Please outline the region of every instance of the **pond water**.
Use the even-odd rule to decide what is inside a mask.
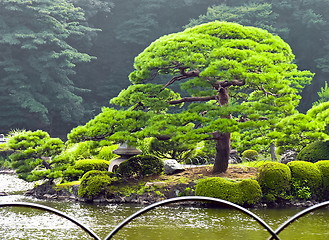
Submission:
[[[194,239],[201,240],[216,240],[221,239],[226,240],[249,240],[266,239],[270,236],[256,221],[236,210],[221,208],[176,207],[159,207],[134,220],[116,234],[113,239],[118,240],[190,240]],[[104,238],[124,219],[142,208],[142,206],[126,204],[89,204],[65,201],[44,201],[22,196],[20,192],[32,187],[18,179],[13,175],[6,175],[0,174],[0,192],[5,191],[11,195],[0,197],[0,203],[7,202],[29,202],[41,204],[57,209],[75,218],[93,230],[99,237]],[[92,239],[89,235],[67,220],[53,214],[34,209],[17,207],[0,208],[0,233],[1,239],[11,240],[42,239]],[[329,239],[328,225],[329,217],[329,209],[321,209],[302,218],[290,226],[279,235],[280,239],[293,239],[308,240]],[[291,208],[287,209],[251,209],[251,211],[261,217],[274,229],[302,209]]]

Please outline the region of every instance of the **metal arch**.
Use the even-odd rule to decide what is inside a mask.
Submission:
[[[206,201],[232,207],[244,213],[248,215],[254,219],[269,232],[272,236],[270,239],[273,239],[280,240],[280,239],[270,226],[262,219],[253,213],[246,209],[236,204],[220,199],[208,197],[194,196],[188,196],[186,197],[178,197],[164,200],[150,205],[144,208],[133,214],[127,218],[118,225],[116,227],[104,240],[109,240],[122,228],[130,222],[141,215],[157,207],[165,205],[172,203],[187,201]]]
[[[275,239],[280,240],[278,236],[279,234],[295,221],[311,212],[324,207],[329,206],[329,201],[324,202],[317,204],[302,211],[296,214],[285,222],[279,227],[275,231],[262,219],[253,213],[246,209],[236,204],[220,199],[208,197],[194,196],[189,196],[185,197],[181,197],[173,198],[161,201],[150,205],[144,208],[133,214],[120,223],[104,240],[109,240],[120,230],[126,225],[133,220],[143,214],[157,207],[166,205],[172,203],[187,201],[205,201],[219,204],[230,207],[239,211],[251,217],[259,223],[263,227],[272,235],[269,240]],[[46,211],[53,213],[68,220],[72,222],[78,226],[87,233],[93,238],[97,240],[103,240],[86,226],[80,222],[64,213],[60,211],[53,208],[38,204],[31,203],[11,202],[6,203],[0,203],[0,207],[28,207]]]
[[[277,235],[290,225],[290,224],[294,222],[300,218],[315,210],[325,207],[329,205],[329,201],[325,201],[325,202],[320,203],[310,207],[294,215],[294,216],[290,218],[281,225],[275,230],[275,234]],[[273,237],[271,237],[268,239],[273,239]]]
[[[97,240],[101,240],[102,239],[98,236],[91,230],[86,226],[80,222],[75,219],[76,218],[71,217],[64,213],[60,211],[53,208],[38,204],[30,203],[25,203],[17,202],[11,203],[13,202],[9,202],[7,203],[0,203],[0,208],[3,207],[28,207],[46,211],[53,213],[68,220],[72,222],[78,226],[82,229],[92,237]]]

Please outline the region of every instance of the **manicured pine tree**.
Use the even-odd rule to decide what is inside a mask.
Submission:
[[[135,58],[134,70],[129,77],[133,84],[122,92],[110,102],[121,106],[126,110],[120,110],[118,115],[112,110],[107,109],[93,120],[83,126],[73,130],[68,139],[96,139],[103,136],[112,139],[116,137],[125,135],[125,140],[129,140],[128,136],[138,138],[152,136],[162,140],[192,141],[211,140],[215,141],[216,155],[213,172],[223,172],[227,171],[231,142],[231,133],[256,124],[261,121],[265,124],[270,120],[293,114],[300,98],[298,94],[305,84],[309,83],[312,75],[309,71],[299,71],[293,62],[294,56],[288,44],[279,37],[273,35],[262,29],[225,22],[212,22],[189,28],[184,31],[164,36],[155,41]],[[144,119],[134,118],[138,123],[123,118],[122,114],[134,115],[144,116]],[[119,125],[107,124],[120,116],[121,120]],[[113,112],[111,120],[105,118],[105,112]],[[120,134],[113,129],[126,125],[125,134],[123,129],[119,130]],[[131,121],[131,125],[127,125],[127,121]],[[100,125],[101,118],[105,121]]]

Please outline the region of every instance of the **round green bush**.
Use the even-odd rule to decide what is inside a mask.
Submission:
[[[240,189],[242,193],[243,198],[242,199],[244,204],[252,205],[258,203],[261,199],[262,195],[262,191],[260,186],[258,182],[255,180],[249,179],[245,179],[240,182],[239,182],[238,186]]]
[[[322,186],[322,175],[320,171],[315,164],[309,162],[303,161],[292,161],[287,164],[289,167],[291,171],[292,181],[292,186],[293,194],[298,197],[308,199],[306,198],[310,198],[315,195],[313,194],[318,194]],[[309,196],[305,196],[307,195],[305,193],[309,194]],[[300,195],[302,194],[303,196]]]
[[[244,180],[240,182],[234,182],[218,177],[213,177],[209,178],[203,179],[197,183],[195,193],[196,196],[204,196],[217,198],[229,201],[233,203],[244,205],[242,204],[254,204],[258,202],[262,196],[261,189],[257,181],[253,180]]]
[[[254,150],[245,150],[242,154],[242,158],[245,160],[250,161],[254,161],[256,160],[258,156],[258,152]]]
[[[325,198],[328,199],[329,195],[329,160],[322,160],[324,161],[319,161],[315,163],[315,165],[320,171],[322,175],[323,190],[322,193],[323,193]]]
[[[270,162],[263,165],[259,168],[259,172],[257,177],[257,181],[258,181],[260,185],[265,198],[272,201],[275,201],[286,197],[291,187],[291,173],[290,168],[286,165],[281,163],[275,162]]]
[[[81,182],[78,191],[78,195],[89,200],[91,200],[98,197],[102,195],[106,195],[110,192],[108,192],[108,188],[114,180],[115,182],[116,180],[117,179],[112,177],[113,174],[107,171],[92,170],[85,173],[81,179]]]
[[[329,141],[317,141],[308,145],[299,152],[296,158],[297,158],[297,160],[312,162],[316,162],[320,160],[324,160],[329,159]]]
[[[109,167],[109,161],[98,159],[85,159],[83,160],[79,160],[75,162],[74,169],[78,170],[82,170],[85,173],[89,171],[94,170],[107,171]]]
[[[116,173],[119,177],[126,178],[132,178],[134,177],[139,178],[155,174],[160,174],[163,170],[163,164],[162,160],[154,156],[150,155],[139,155],[130,158],[126,161],[120,164],[118,169]]]

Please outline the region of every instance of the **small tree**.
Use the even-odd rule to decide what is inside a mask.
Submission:
[[[292,115],[282,119],[281,121],[277,123],[275,127],[275,131],[268,134],[268,136],[276,141],[277,146],[279,146],[279,152],[283,152],[284,150],[291,149],[299,151],[311,143],[320,140],[329,140],[329,102],[325,102],[318,105],[315,105],[304,114],[300,113]]]
[[[10,157],[13,167],[18,173],[19,177],[27,181],[35,181],[43,179],[49,180],[51,182],[55,179],[62,176],[62,171],[68,164],[67,162],[57,161],[54,157],[62,151],[64,146],[63,142],[58,138],[51,138],[48,133],[40,130],[35,131],[23,131],[10,137],[7,143],[8,147],[15,151]]]
[[[268,119],[277,119],[294,113],[300,98],[298,94],[303,85],[310,81],[312,74],[307,71],[299,71],[293,62],[294,56],[289,46],[280,38],[269,33],[262,29],[224,22],[212,22],[187,29],[185,31],[164,36],[155,41],[135,58],[134,70],[129,77],[133,85],[122,91],[117,98],[112,99],[111,103],[128,108],[125,114],[142,113],[149,114],[144,122],[137,118],[138,124],[142,125],[140,129],[135,129],[129,136],[141,137],[154,136],[161,140],[199,141],[205,139],[216,141],[216,157],[213,172],[223,172],[227,171],[230,148],[231,133]],[[85,138],[81,134],[95,138],[99,136],[97,132],[88,130],[88,126],[95,128],[112,139],[113,129],[119,125],[94,125],[89,122],[86,126],[72,132],[68,138]],[[132,126],[127,126],[126,131],[132,130]],[[170,78],[166,82],[161,84],[164,78]],[[179,107],[174,110],[168,110],[174,106]],[[120,125],[124,124],[128,120],[123,120]],[[180,88],[180,94],[176,91]]]
[[[328,82],[325,82],[325,83],[324,87],[321,87],[321,90],[317,93],[319,98],[318,101],[317,101],[312,105],[318,105],[322,103],[327,102],[329,101],[329,89]]]

